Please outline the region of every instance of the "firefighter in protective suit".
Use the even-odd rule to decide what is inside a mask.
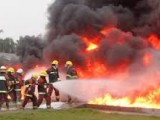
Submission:
[[[20,105],[21,101],[21,96],[22,98],[21,92],[21,88],[23,85],[23,81],[24,83],[23,78],[23,69],[19,69],[16,71],[15,80],[16,83],[15,84],[16,98],[17,106]]]
[[[36,82],[39,76],[38,74],[33,74],[31,78],[25,81],[25,96],[24,100],[22,104],[22,109],[24,109],[26,105],[29,101],[30,100],[31,100],[33,105],[33,109],[37,109],[37,98],[35,94],[35,90]]]
[[[5,66],[1,66],[0,69],[0,110],[2,105],[5,101],[6,102],[6,106],[8,110],[9,109],[9,105],[8,94],[8,85],[6,75],[6,67]]]
[[[46,71],[49,76],[49,88],[48,92],[51,98],[51,96],[54,89],[55,93],[56,101],[59,101],[60,97],[59,93],[59,89],[58,91],[53,85],[53,83],[58,81],[59,77],[58,62],[57,60],[54,60],[51,65],[51,68],[50,68]]]
[[[71,61],[67,61],[65,65],[66,69],[66,80],[73,80],[78,79],[77,71],[76,70],[73,66],[73,63]],[[72,100],[71,96],[68,96],[68,102],[69,104]]]
[[[16,104],[16,94],[15,87],[16,83],[15,78],[15,72],[14,68],[10,67],[7,71],[7,79],[9,86],[8,84],[9,94],[13,102]]]
[[[40,78],[38,80],[38,92],[39,96],[38,103],[38,108],[42,103],[44,98],[46,101],[47,109],[50,109],[51,107],[51,98],[47,91],[48,84],[46,79],[47,73],[48,72],[44,71],[42,73],[41,71]]]
[[[67,61],[65,65],[65,66],[67,70],[66,75],[66,79],[69,80],[74,79],[78,79],[77,71],[76,70],[73,66],[73,63],[71,61]]]

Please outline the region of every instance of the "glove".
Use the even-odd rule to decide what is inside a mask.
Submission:
[[[31,91],[31,88],[28,88],[28,91]]]
[[[48,88],[47,84],[43,86],[45,87],[43,88]]]

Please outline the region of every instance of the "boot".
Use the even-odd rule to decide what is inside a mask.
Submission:
[[[24,107],[22,106],[18,107],[21,109],[19,110],[24,110]]]
[[[8,111],[9,109],[9,102],[6,102],[6,107]]]
[[[47,109],[51,109],[51,105],[47,105]]]
[[[59,102],[60,101],[60,97],[58,96],[56,96],[56,102]]]
[[[37,106],[33,106],[33,110],[35,110],[39,108]]]
[[[69,95],[68,98],[68,103],[71,104],[72,99]]]
[[[4,102],[0,102],[0,110],[1,110],[3,103]]]

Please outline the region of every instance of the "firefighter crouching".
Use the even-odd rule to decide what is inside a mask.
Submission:
[[[6,106],[8,110],[9,109],[9,105],[8,94],[8,90],[6,76],[6,67],[5,66],[1,66],[0,69],[0,110],[1,108],[3,103],[6,102]]]
[[[29,101],[30,100],[31,100],[33,105],[33,109],[37,109],[37,98],[35,94],[35,91],[36,81],[38,78],[38,74],[33,74],[31,78],[30,79],[25,81],[25,96],[24,100],[22,104],[22,109],[24,109],[26,105]]]
[[[15,84],[16,83],[15,78],[15,72],[14,68],[10,67],[7,71],[7,80],[9,85],[8,86],[9,91],[9,95],[14,103],[16,104],[16,97]]]
[[[53,83],[58,81],[59,77],[58,62],[57,60],[54,60],[51,65],[51,68],[50,68],[46,71],[49,76],[49,88],[48,92],[51,98],[51,96],[54,89],[55,93],[56,101],[59,101],[60,97],[59,93],[59,89],[58,91],[53,85]]]
[[[71,61],[67,61],[65,65],[66,69],[66,80],[73,80],[78,79],[77,71],[76,70],[73,66],[73,63]],[[78,101],[76,100],[78,99],[74,98],[75,99],[71,98],[71,96],[68,96],[68,103],[72,102],[70,101],[75,101],[73,102]]]
[[[38,103],[38,108],[42,103],[44,98],[46,101],[47,109],[50,109],[51,107],[51,98],[47,91],[47,86],[48,86],[46,78],[47,74],[46,71],[42,71],[44,72],[41,72],[40,77],[38,80],[38,92],[39,96]]]
[[[23,69],[19,69],[16,71],[15,80],[16,83],[15,84],[16,98],[17,106],[19,106],[21,102],[21,96],[22,98],[21,92],[21,88],[23,85],[23,81],[24,83],[23,78]]]

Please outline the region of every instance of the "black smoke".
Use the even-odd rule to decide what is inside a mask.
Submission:
[[[158,31],[158,28],[153,27],[149,24],[154,24],[154,22],[158,22],[155,17],[158,16],[159,4],[158,0],[155,0],[153,3],[152,0],[100,0],[96,1],[90,0],[57,0],[48,8],[49,14],[49,22],[48,27],[49,31],[48,35],[49,39],[50,40],[54,39],[57,35],[60,35],[69,34],[73,32],[85,32],[86,28],[94,28],[95,31],[100,29],[104,27],[104,25],[110,24],[111,25],[113,24],[121,30],[130,31],[136,34],[139,34],[144,36],[149,34],[148,32],[152,33],[154,28]],[[143,29],[147,27],[147,25],[150,29],[150,31],[144,31]],[[142,32],[143,34],[140,33],[141,30],[143,30]],[[153,21],[149,20],[152,19]]]
[[[148,46],[146,44],[146,38],[152,34],[160,35],[159,29],[160,29],[159,19],[160,13],[160,4],[159,0],[57,0],[51,4],[48,9],[48,17],[47,32],[45,42],[37,37],[26,37],[22,38],[21,42],[18,47],[18,51],[17,53],[20,57],[21,62],[28,68],[32,67],[36,64],[46,63],[50,63],[54,59],[56,59],[63,63],[67,60],[73,61],[76,65],[85,67],[87,58],[93,62],[96,61],[100,61],[108,67],[114,68],[125,61],[129,64],[133,64],[138,60],[141,65],[141,57]],[[87,46],[82,39],[83,35],[87,36],[92,42],[92,38],[99,36],[101,37],[101,41],[99,41],[99,48],[94,52],[87,55],[85,49],[86,51]],[[103,35],[99,32],[106,27],[112,27],[116,28],[106,35]],[[123,39],[123,44],[120,44],[121,39]]]
[[[86,35],[90,38],[96,37],[104,27],[111,26],[116,28],[116,30],[111,32],[109,36],[103,36],[99,44],[99,49],[94,53],[90,59],[94,61],[99,60],[106,64],[108,64],[112,67],[117,65],[123,61],[127,60],[130,64],[137,60],[143,50],[147,47],[144,39],[152,33],[159,35],[158,29],[160,28],[158,20],[159,8],[160,2],[157,0],[154,1],[150,0],[96,0],[98,1],[90,0],[57,0],[52,4],[51,4],[48,10],[49,14],[49,22],[47,26],[48,31],[47,38],[48,44],[43,53],[45,58],[49,58],[48,61],[50,61],[53,59],[57,59],[63,61],[68,60],[68,59],[79,65],[85,64],[85,60],[89,57],[84,54],[84,48],[86,47],[84,43],[81,39],[81,35]],[[124,44],[122,45],[118,43],[120,37],[125,40]]]
[[[33,36],[23,36],[25,37],[20,37],[20,38],[17,44],[17,51],[16,53],[18,57],[19,55],[20,62],[23,66],[25,69],[29,69],[35,67],[35,66],[43,63],[42,60],[43,56],[42,58],[42,53],[44,46],[45,48],[45,44],[44,42],[40,36],[37,37]]]

